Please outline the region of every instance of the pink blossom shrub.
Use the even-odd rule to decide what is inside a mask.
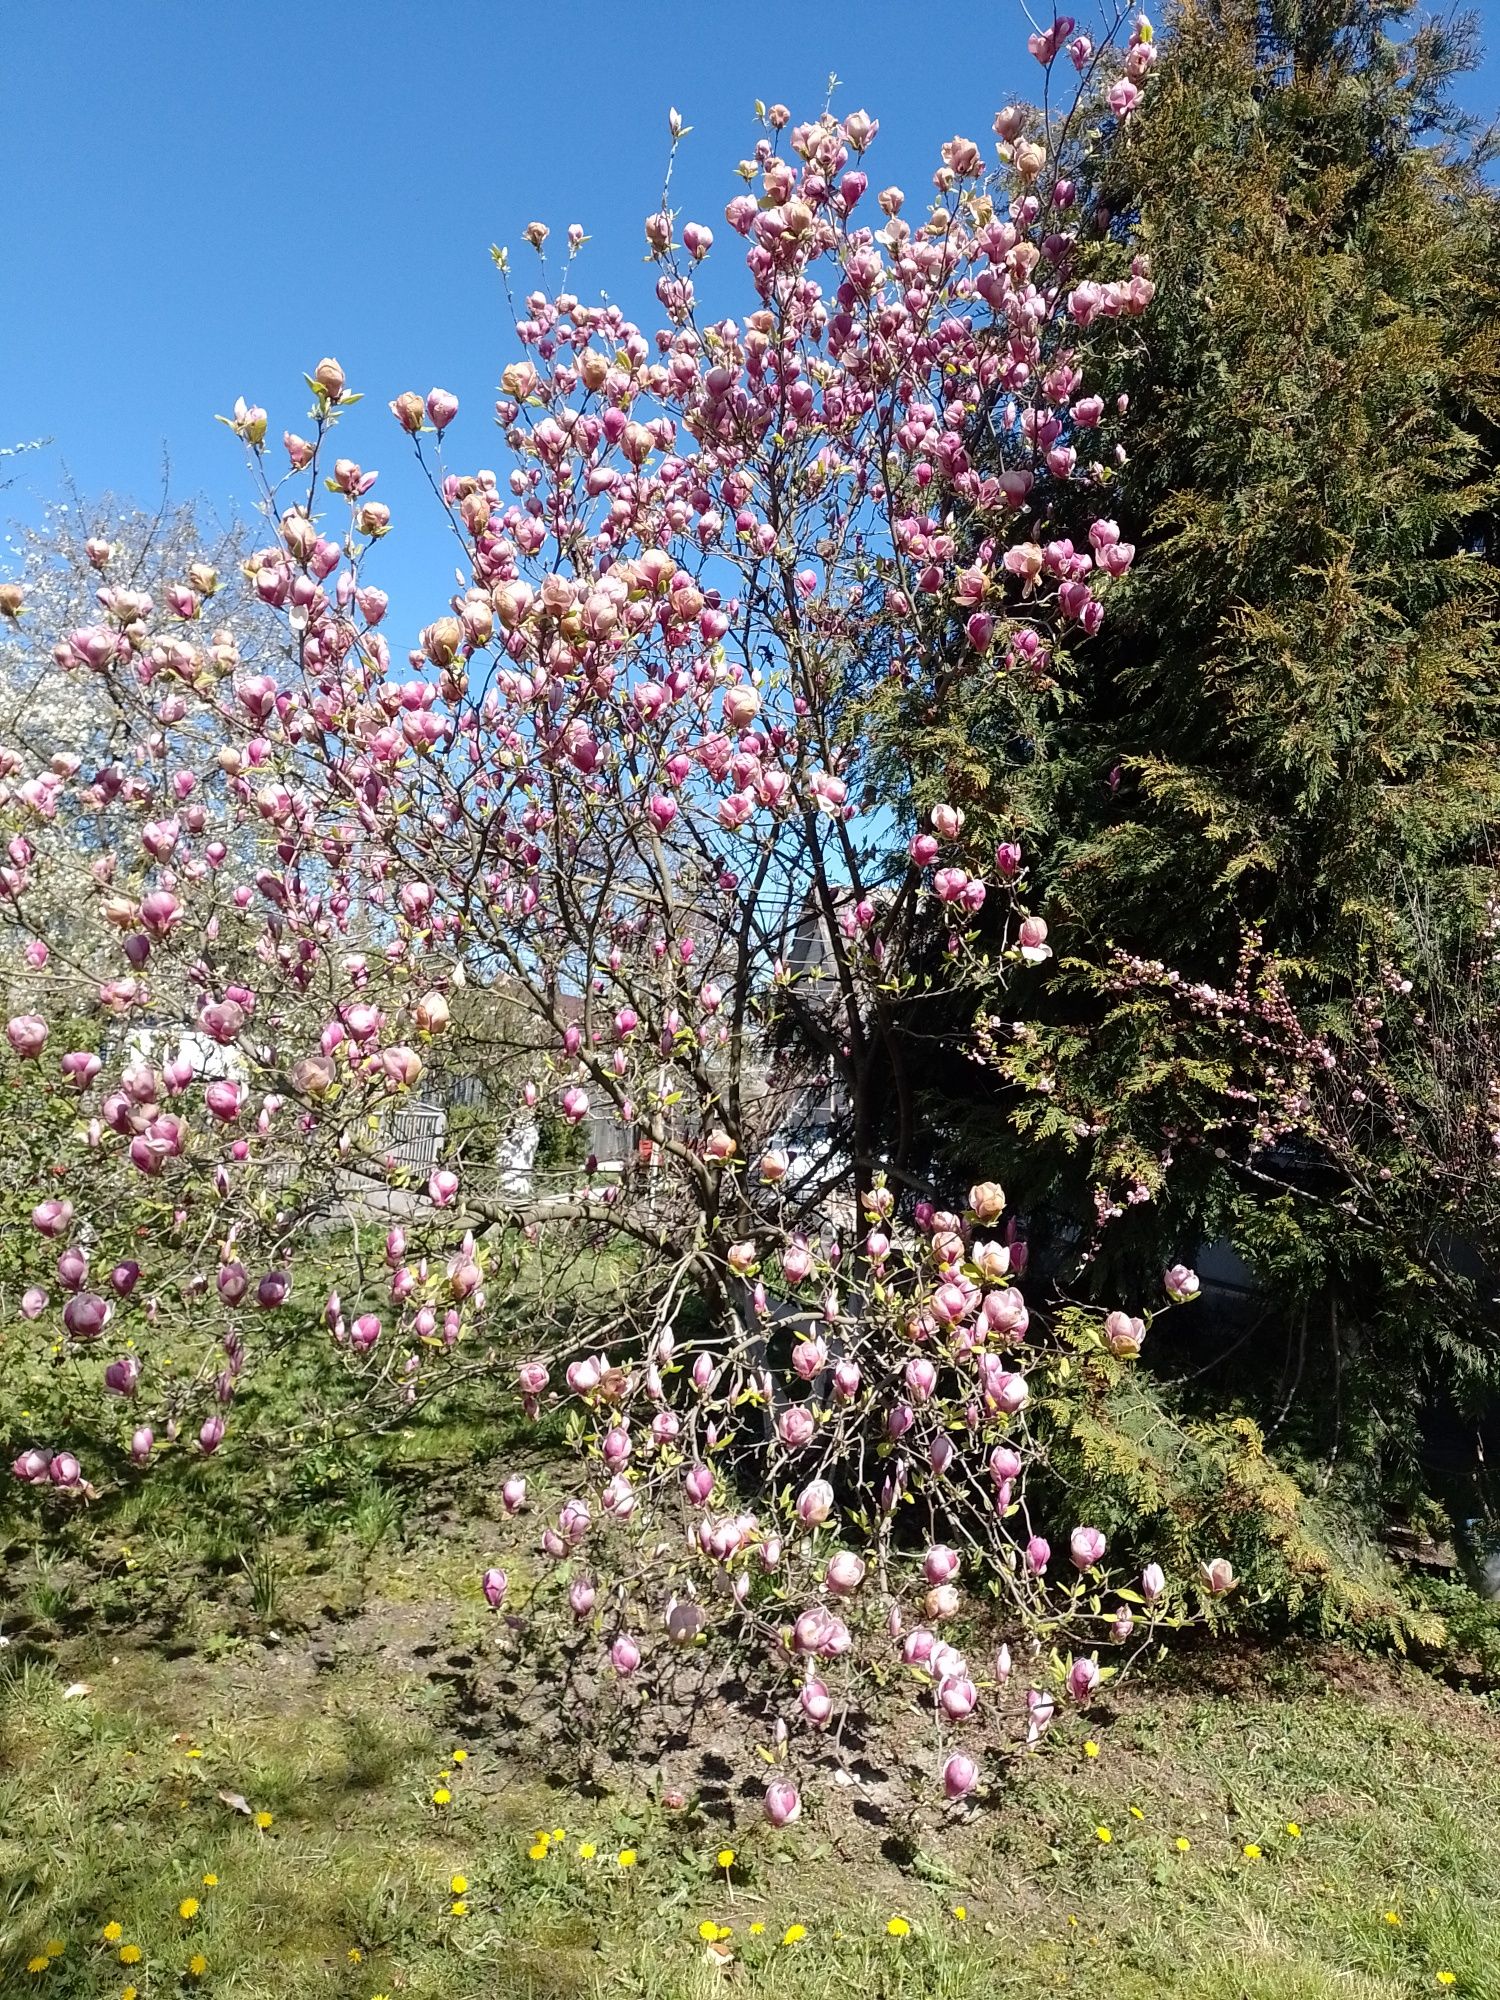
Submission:
[[[403,654],[375,575],[392,519],[343,367],[325,357],[299,429],[242,400],[224,420],[247,449],[266,524],[243,574],[286,635],[283,660],[248,664],[201,565],[154,596],[100,571],[97,616],[57,638],[53,669],[111,717],[99,754],[0,747],[9,1090],[27,1108],[20,1337],[53,1344],[97,1395],[98,1445],[86,1458],[18,1438],[15,1477],[69,1505],[166,1451],[217,1453],[254,1359],[298,1324],[297,1283],[312,1284],[363,1413],[399,1412],[485,1356],[491,1292],[514,1246],[563,1235],[631,1246],[631,1304],[539,1303],[533,1346],[507,1361],[526,1412],[566,1411],[573,1450],[568,1497],[539,1520],[536,1574],[482,1573],[489,1606],[587,1631],[615,1677],[646,1686],[673,1650],[731,1636],[776,1704],[775,1757],[837,1722],[868,1675],[906,1674],[935,1731],[933,1790],[959,1806],[985,1782],[963,1732],[980,1712],[1028,1747],[1188,1606],[1183,1579],[1119,1576],[1098,1527],[1030,1512],[1037,1393],[1091,1394],[1092,1373],[1027,1312],[1024,1237],[993,1182],[946,1201],[907,1171],[915,1127],[891,1028],[918,988],[913,936],[940,918],[947,980],[982,999],[1051,952],[1014,842],[984,852],[948,799],[893,833],[875,783],[907,703],[931,713],[970,675],[1028,695],[1064,674],[1069,646],[1095,632],[1133,557],[1104,508],[1115,418],[1083,375],[1079,330],[1150,307],[1145,268],[1080,281],[1073,156],[1098,112],[1129,119],[1155,53],[1143,19],[1113,55],[1060,21],[1031,45],[1050,80],[1065,52],[1081,80],[1077,107],[1001,110],[994,158],[965,137],[947,143],[924,202],[870,180],[878,125],[863,112],[798,124],[774,106],[717,228],[659,209],[643,225],[662,320],[652,331],[575,289],[571,264],[521,297],[490,438],[445,389],[396,393],[388,409],[446,511],[462,579]],[[503,1162],[416,1157],[400,1130],[462,1031],[518,1136],[547,1111],[567,1130],[622,1135],[621,1159],[549,1179]],[[743,264],[734,312],[699,305],[707,259]],[[1098,1354],[1124,1366],[1147,1329],[1121,1312],[1100,1323]],[[1085,546],[1052,530],[1057,498],[1099,504]],[[794,1774],[778,1772],[764,1802],[778,1826],[802,1809]],[[876,1153],[874,1106],[894,1092],[905,1137]],[[1001,1640],[983,1662],[961,1652],[982,1610]],[[505,1482],[506,1511],[528,1506],[520,1474]]]

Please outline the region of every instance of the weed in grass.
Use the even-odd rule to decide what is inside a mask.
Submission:
[[[355,1498],[350,1517],[353,1531],[367,1559],[371,1557],[387,1542],[396,1537],[401,1521],[401,1508],[399,1498],[393,1490],[371,1481],[362,1487]]]
[[[34,1563],[30,1584],[26,1594],[27,1609],[39,1621],[51,1625],[60,1622],[71,1607],[73,1600],[73,1583],[60,1561],[41,1556]]]
[[[267,1540],[259,1544],[252,1555],[243,1559],[250,1582],[252,1610],[262,1625],[273,1625],[277,1622],[280,1597],[281,1573],[276,1548]]]

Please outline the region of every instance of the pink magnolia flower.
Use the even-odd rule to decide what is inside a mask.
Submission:
[[[783,1444],[790,1449],[800,1449],[810,1443],[817,1430],[816,1419],[805,1405],[797,1404],[785,1409],[777,1423],[777,1432]]]
[[[1083,1573],[1096,1566],[1103,1558],[1106,1548],[1106,1538],[1097,1528],[1081,1526],[1074,1529],[1070,1538],[1070,1556],[1075,1566]]]
[[[49,1025],[38,1015],[24,1014],[11,1017],[6,1026],[6,1035],[14,1051],[24,1059],[33,1060],[40,1056],[49,1036]]]
[[[1144,1320],[1117,1310],[1110,1313],[1104,1322],[1104,1338],[1111,1352],[1118,1358],[1129,1359],[1138,1355],[1143,1344],[1146,1330]]]
[[[847,1596],[857,1591],[865,1576],[865,1563],[851,1551],[840,1551],[831,1558],[825,1573],[825,1579],[829,1589],[836,1595]]]
[[[956,1551],[943,1545],[932,1545],[923,1557],[923,1573],[929,1583],[937,1585],[951,1582],[958,1576],[962,1563]]]
[[[1081,1705],[1090,1698],[1099,1684],[1100,1671],[1096,1662],[1089,1657],[1080,1657],[1073,1660],[1067,1673],[1067,1689],[1071,1698]]]
[[[945,1796],[951,1801],[956,1802],[968,1797],[975,1789],[979,1781],[979,1770],[974,1760],[962,1753],[954,1753],[945,1763],[943,1774],[943,1788]]]
[[[459,406],[458,398],[445,390],[434,388],[428,394],[425,403],[427,416],[437,431],[443,432],[456,416]]]
[[[1195,1272],[1185,1265],[1175,1264],[1164,1275],[1164,1286],[1169,1296],[1174,1302],[1183,1303],[1196,1297],[1200,1289],[1200,1282]]]
[[[772,1826],[780,1829],[794,1822],[801,1814],[801,1799],[795,1787],[788,1779],[772,1779],[766,1790],[763,1803],[764,1816]]]

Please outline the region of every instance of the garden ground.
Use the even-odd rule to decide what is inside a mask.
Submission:
[[[60,1531],[26,1523],[11,1539],[0,1667],[0,1992],[73,2000],[198,1992],[276,2000],[501,2000],[501,1996],[950,1996],[1061,1993],[1261,2000],[1450,1992],[1500,2000],[1500,1722],[1486,1701],[1403,1666],[1329,1649],[1199,1651],[1168,1662],[1009,1773],[966,1821],[906,1811],[900,1765],[928,1758],[922,1730],[883,1727],[847,1756],[853,1784],[816,1783],[803,1821],[777,1834],[759,1816],[755,1718],[741,1714],[733,1682],[681,1686],[658,1734],[614,1690],[601,1705],[581,1681],[590,1646],[537,1666],[521,1623],[494,1618],[477,1593],[478,1571],[497,1556],[523,1576],[535,1523],[492,1520],[494,1432],[433,1421],[385,1444],[379,1473],[304,1457],[247,1527],[244,1466],[187,1463]]]

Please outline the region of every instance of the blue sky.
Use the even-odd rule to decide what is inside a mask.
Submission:
[[[154,498],[169,454],[174,492],[228,513],[250,501],[236,442],[212,419],[240,394],[269,407],[274,435],[306,414],[302,372],[332,352],[369,397],[349,423],[344,449],[378,467],[399,529],[382,548],[382,574],[408,631],[438,610],[451,571],[435,509],[404,471],[388,397],[439,383],[461,397],[452,462],[494,464],[493,385],[515,350],[489,244],[508,243],[523,286],[535,268],[520,231],[533,218],[591,235],[573,279],[581,294],[604,290],[644,318],[654,315],[640,221],[658,202],[671,104],[694,126],[674,181],[674,203],[718,232],[717,266],[735,256],[722,220],[736,161],[753,145],[752,100],[784,100],[798,116],[817,114],[834,73],[840,109],[865,106],[883,121],[869,171],[919,193],[942,140],[957,131],[984,139],[995,108],[1035,83],[1018,0],[868,0],[860,7],[792,9],[704,0],[554,0],[522,9],[503,0],[380,0],[204,5],[202,0],[0,1],[5,76],[0,159],[6,214],[0,251],[0,445],[46,436],[50,446],[17,462],[0,516],[33,515],[70,474],[83,492]],[[1500,60],[1491,59],[1463,94],[1481,112],[1500,102]],[[1500,53],[1500,0],[1485,0],[1491,39]]]

